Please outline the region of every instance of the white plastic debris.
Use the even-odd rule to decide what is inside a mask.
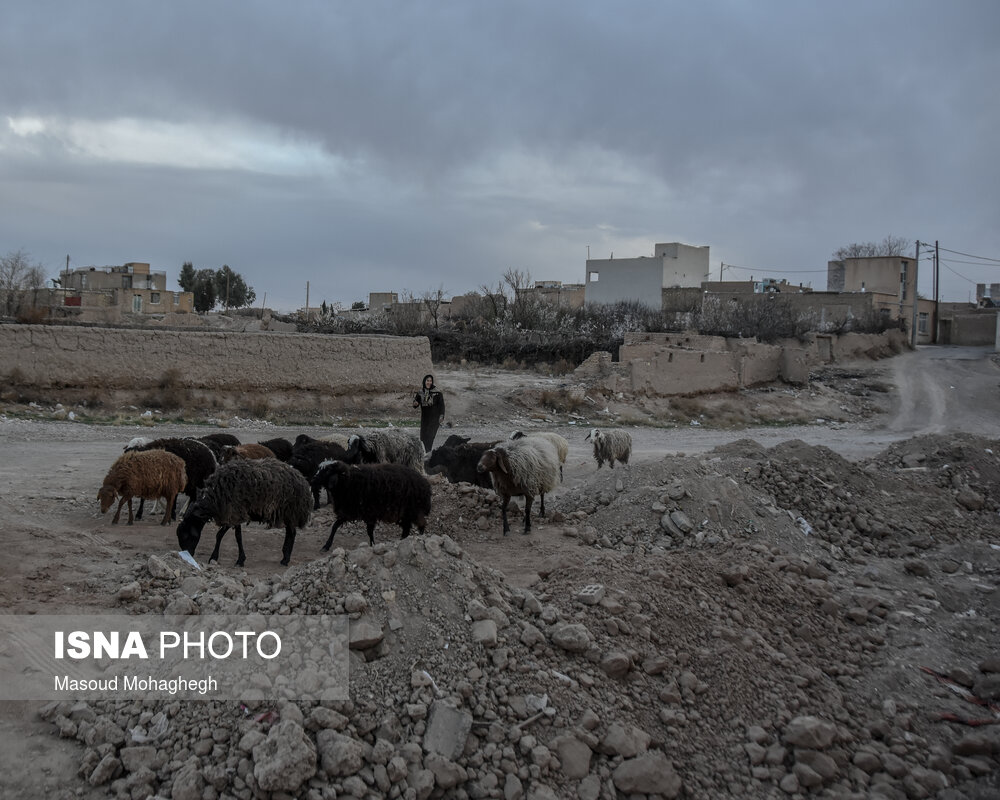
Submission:
[[[536,713],[545,710],[548,705],[548,697],[547,693],[540,696],[529,694],[525,696],[525,704],[529,713]]]
[[[152,724],[148,730],[138,725],[130,729],[131,738],[134,743],[141,744],[153,742],[157,741],[165,735],[168,729],[169,723],[168,718],[162,711],[155,715],[151,721]]]
[[[178,556],[184,561],[195,568],[201,570],[200,566],[189,552],[183,550],[178,552]]]
[[[795,521],[806,536],[813,534],[813,528],[804,517],[798,516]]]

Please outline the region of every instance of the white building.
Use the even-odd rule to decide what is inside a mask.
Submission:
[[[626,300],[637,301],[655,308],[661,308],[663,288],[698,288],[709,276],[709,246],[693,246],[674,242],[654,244],[654,256],[620,259],[587,259],[586,267],[585,303],[612,303]]]

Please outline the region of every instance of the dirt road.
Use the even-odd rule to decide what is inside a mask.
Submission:
[[[127,440],[137,435],[172,436],[206,432],[190,426],[118,427],[0,417],[0,526],[7,556],[0,567],[0,609],[21,614],[107,610],[123,576],[150,556],[174,549],[173,529],[150,524],[113,526],[99,513],[95,497],[104,474]],[[849,365],[855,371],[875,370],[893,383],[885,414],[862,421],[721,430],[704,425],[629,427],[634,443],[632,464],[639,476],[668,456],[700,454],[739,439],[751,439],[767,448],[792,439],[827,447],[852,462],[871,457],[893,443],[919,434],[964,432],[1000,440],[1000,371],[991,350],[961,348],[922,348],[887,362]],[[521,388],[559,388],[568,380],[494,371],[471,376],[460,370],[439,369],[438,384],[452,387],[449,399],[449,431],[484,439],[503,439],[514,429],[557,428],[571,443],[564,481],[550,502],[558,509],[560,496],[615,495],[615,483],[625,472],[597,472],[584,436],[589,427],[602,424],[601,418],[560,418],[556,424],[514,401]],[[0,786],[7,796],[88,796],[73,774],[75,744],[52,737],[49,727],[30,716],[24,705],[0,708]],[[462,544],[479,563],[522,577],[534,571],[542,558],[580,557],[576,539],[535,537],[512,557],[511,546],[492,528],[474,528],[474,518],[456,516],[448,530],[468,530]],[[279,577],[273,532],[255,530],[247,533],[247,580],[267,580]],[[228,428],[245,442],[323,431],[243,421]],[[293,564],[304,564],[320,555],[312,540],[304,537],[297,543]],[[344,534],[341,546],[357,547],[365,538],[356,531]],[[48,764],[45,770],[26,772],[18,766],[25,760]],[[444,508],[463,509],[451,494],[443,501]],[[670,476],[656,474],[651,484],[662,487]],[[106,796],[100,788],[89,796]]]

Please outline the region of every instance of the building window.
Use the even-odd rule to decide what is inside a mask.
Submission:
[[[589,282],[599,282],[599,272],[592,272],[588,274],[588,278]]]
[[[161,301],[159,292],[151,292],[150,303],[152,304],[160,304]]]
[[[918,331],[920,334],[924,334],[928,333],[928,312],[920,312],[918,315]]]
[[[174,305],[178,305],[180,301],[180,293],[178,292],[173,292],[173,303]]]
[[[122,288],[127,289],[132,288],[132,275],[122,275]]]

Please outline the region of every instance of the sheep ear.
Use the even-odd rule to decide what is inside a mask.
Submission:
[[[496,448],[497,462],[500,469],[504,474],[510,474],[510,466],[507,451],[502,448]]]

